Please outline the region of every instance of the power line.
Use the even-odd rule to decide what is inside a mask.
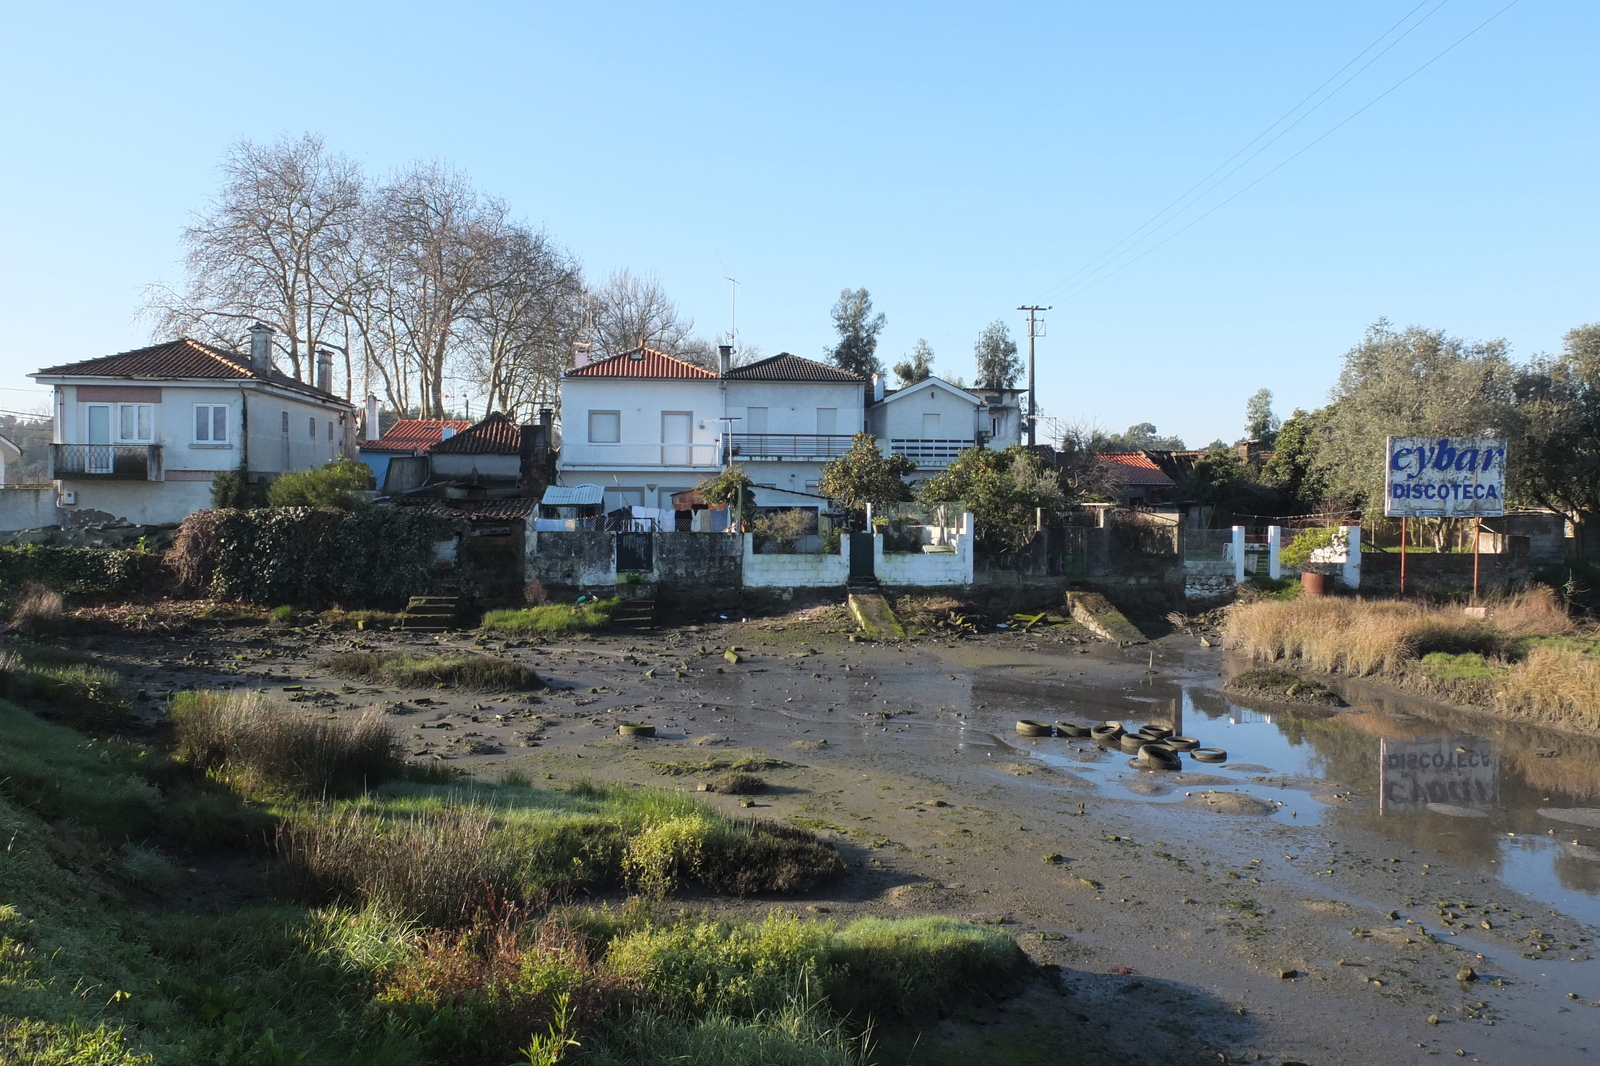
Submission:
[[[1357,110],[1255,179],[1173,233],[1112,269],[1060,296],[1064,300],[1072,299],[1153,252],[1236,199],[1375,105],[1478,32],[1521,0],[1511,0],[1506,5]]]
[[[1064,281],[1046,291],[1047,297],[1069,287],[1085,273],[1091,273],[1100,262],[1137,237],[1207,182],[1298,110],[1402,25],[1432,0],[1423,0],[1282,115],[1271,123],[1231,156],[1135,229],[1087,263]],[[1381,52],[1259,149],[1204,191],[1197,201],[1273,144],[1335,95],[1440,9],[1450,0],[1439,0],[1438,4]],[[1186,210],[1191,202],[1178,211]]]

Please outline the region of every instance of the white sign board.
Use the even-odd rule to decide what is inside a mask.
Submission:
[[[1502,439],[1466,437],[1389,437],[1387,451],[1385,515],[1393,517],[1492,517],[1504,514],[1506,442]]]
[[[1498,754],[1494,742],[1474,736],[1464,735],[1433,740],[1409,741],[1386,738],[1382,741],[1380,811],[1385,814],[1414,813],[1426,809],[1493,810],[1499,803],[1497,778]]]

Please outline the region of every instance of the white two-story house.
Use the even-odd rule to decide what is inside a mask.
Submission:
[[[1022,390],[980,390],[963,388],[934,376],[901,390],[885,390],[882,376],[874,376],[873,398],[866,411],[867,426],[885,454],[904,454],[916,464],[915,481],[945,469],[962,451],[979,444],[999,450],[1019,443],[1022,421],[1018,397]]]
[[[316,387],[274,370],[271,357],[272,329],[259,324],[251,329],[251,353],[232,352],[187,338],[132,351],[46,368],[29,375],[54,390],[54,442],[51,447],[51,471],[63,524],[116,521],[152,524],[179,522],[193,512],[210,506],[212,484],[218,472],[244,470],[256,479],[269,479],[281,473],[318,467],[339,456],[354,454],[354,405],[330,393],[331,353],[318,353]]]
[[[690,489],[731,461],[742,465],[756,485],[815,494],[823,465],[848,450],[853,435],[863,430],[867,381],[855,374],[786,353],[740,367],[730,367],[730,349],[723,349],[717,373],[647,347],[569,370],[562,379],[562,439],[557,479],[566,487],[591,482],[604,488],[607,511],[626,504],[671,509],[673,494]]]

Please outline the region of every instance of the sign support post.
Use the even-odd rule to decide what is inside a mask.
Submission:
[[[1504,514],[1506,441],[1499,438],[1461,437],[1388,437],[1384,515],[1401,518],[1400,594],[1406,591],[1406,559],[1410,517],[1467,518],[1473,521],[1473,600],[1476,604],[1480,588],[1480,520]]]
[[[1478,520],[1473,519],[1473,604],[1477,605],[1479,593],[1479,579],[1480,557],[1479,545],[1481,524]]]
[[[1406,586],[1406,549],[1408,529],[1408,517],[1403,515],[1401,524],[1400,547],[1400,594],[1404,594]]]

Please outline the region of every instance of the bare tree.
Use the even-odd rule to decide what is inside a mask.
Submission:
[[[577,263],[544,234],[518,229],[512,232],[502,248],[501,283],[484,291],[471,315],[470,349],[467,360],[473,379],[484,387],[490,408],[526,417],[542,406],[555,406],[561,372],[567,367],[582,326],[582,280]]]
[[[708,348],[714,365],[715,344],[693,336],[693,319],[684,318],[655,275],[636,275],[625,268],[613,272],[603,285],[588,293],[594,320],[593,352],[596,359],[611,357],[644,345],[672,354],[704,360]]]
[[[315,368],[314,349],[344,340],[322,281],[354,238],[361,219],[363,184],[357,167],[343,156],[329,153],[320,137],[309,134],[264,145],[242,140],[230,149],[221,167],[225,184],[213,203],[183,234],[189,283],[181,293],[159,285],[148,291],[145,311],[161,333],[193,334],[230,347],[239,346],[250,323],[259,320],[273,326],[296,379],[309,380]]]

